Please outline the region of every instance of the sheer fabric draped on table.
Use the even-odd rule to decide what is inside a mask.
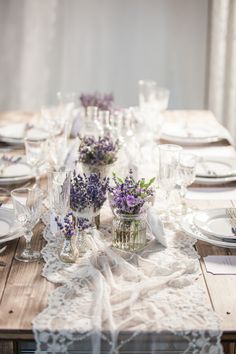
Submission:
[[[135,351],[137,344],[149,353],[156,353],[160,350],[166,350],[172,348],[173,352],[177,352],[173,339],[178,342],[183,353],[222,353],[218,318],[206,304],[206,294],[199,287],[196,281],[200,273],[198,257],[193,247],[194,240],[190,239],[179,232],[168,231],[169,242],[168,248],[164,248],[154,240],[150,241],[144,250],[138,254],[120,252],[109,247],[109,232],[102,228],[102,232],[94,231],[93,236],[88,237],[89,248],[92,250],[79,259],[78,264],[69,265],[61,263],[57,255],[57,242],[51,231],[50,224],[47,219],[44,234],[47,243],[42,253],[46,263],[42,274],[50,281],[61,285],[50,296],[48,307],[33,320],[33,328],[37,344],[37,353],[69,353],[69,349],[75,342],[83,354],[82,348],[93,354],[103,352],[104,348],[106,353],[118,353]],[[163,343],[166,333],[172,336],[172,343]]]

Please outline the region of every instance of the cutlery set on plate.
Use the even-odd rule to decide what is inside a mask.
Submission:
[[[230,182],[236,181],[236,158],[219,158],[209,157],[207,158],[199,158],[196,170],[196,178],[195,182],[201,184],[209,185],[229,183]]]

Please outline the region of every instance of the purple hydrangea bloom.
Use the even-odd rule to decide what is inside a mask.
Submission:
[[[80,212],[87,208],[91,207],[95,210],[101,208],[105,201],[108,188],[109,181],[108,177],[101,179],[99,174],[93,173],[88,176],[84,174],[82,175],[78,174],[77,176],[75,171],[71,181],[71,185],[70,202],[72,210]]]
[[[118,140],[114,140],[109,136],[104,136],[97,139],[93,137],[85,137],[83,138],[79,147],[79,162],[86,163],[92,165],[107,165],[113,163],[117,158],[117,153],[119,148],[119,144]]]
[[[114,174],[113,178],[115,183],[115,187],[109,187],[109,191],[111,195],[111,204],[114,208],[116,213],[120,214],[133,215],[138,214],[141,212],[144,205],[153,194],[155,192],[151,186],[155,179],[154,177],[147,183],[144,178],[137,181],[134,180],[131,170],[129,174],[124,180],[118,177]]]

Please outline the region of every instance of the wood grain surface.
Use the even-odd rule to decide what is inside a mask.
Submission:
[[[41,274],[43,265],[43,261],[34,262],[29,264],[16,261],[14,255],[22,250],[24,245],[24,241],[21,237],[20,239],[9,242],[6,251],[0,255],[0,260],[7,263],[6,267],[0,267],[0,339],[5,340],[10,340],[33,339],[32,330],[32,319],[47,306],[48,296],[55,287],[55,285],[47,281]],[[203,242],[197,242],[196,248],[200,256],[200,263],[202,274],[198,280],[199,285],[203,287],[208,295],[206,300],[221,319],[221,329],[224,333],[223,338],[226,342],[225,347],[227,353],[233,353],[235,349],[235,345],[231,342],[236,342],[236,276],[228,275],[214,275],[207,272],[202,257],[209,255],[232,254],[236,255],[236,250],[219,248]],[[191,201],[194,205],[201,209],[205,208],[229,206],[229,201]],[[38,224],[34,231],[33,242],[33,248],[38,250],[42,248],[44,242],[42,238],[42,232],[43,224]],[[13,348],[12,342],[4,342],[6,346],[0,341],[0,353],[4,353],[5,347]],[[208,119],[212,120],[212,114],[207,112]],[[9,349],[8,353],[14,352]],[[0,119],[4,116],[0,114]],[[170,112],[167,116],[171,116]]]

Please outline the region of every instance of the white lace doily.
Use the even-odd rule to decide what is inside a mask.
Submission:
[[[33,320],[33,328],[37,345],[36,353],[69,353],[70,347],[74,345],[77,349],[76,353],[130,353],[154,353],[167,351],[174,353],[180,352],[175,346],[180,346],[182,353],[213,353],[218,354],[222,353],[218,316],[206,304],[206,295],[196,282],[200,272],[198,257],[193,247],[194,241],[180,232],[168,231],[168,248],[164,248],[154,240],[150,241],[145,249],[137,255],[112,249],[109,245],[109,227],[103,227],[102,232],[94,231],[92,236],[88,235],[86,241],[91,250],[79,259],[77,264],[63,264],[58,258],[58,241],[53,234],[47,221],[44,234],[47,243],[42,252],[45,262],[43,274],[49,281],[61,285],[50,294],[48,306]],[[162,342],[167,334],[168,342]],[[178,338],[177,343],[171,337]]]

